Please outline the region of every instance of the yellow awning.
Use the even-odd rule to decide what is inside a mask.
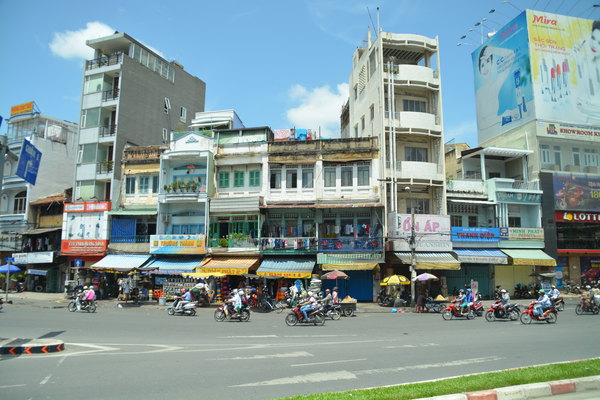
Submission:
[[[415,252],[415,260],[416,264],[415,269],[446,270],[460,270],[460,263],[449,252]],[[411,252],[395,252],[395,254],[403,263],[410,264],[411,262]]]
[[[351,263],[347,264],[322,264],[322,270],[325,271],[338,270],[343,271],[366,270],[372,270],[379,267],[379,263]]]
[[[256,270],[260,262],[259,257],[209,257],[204,260],[201,265],[195,272],[208,273],[221,273],[225,275],[241,275],[249,273],[250,269]]]
[[[502,252],[509,256],[512,262],[512,265],[527,265],[531,266],[535,265],[540,266],[556,266],[557,264],[555,259],[545,253],[541,250],[537,249],[501,249]]]
[[[194,272],[192,273],[182,273],[183,278],[184,277],[203,278],[212,277],[222,277],[226,275],[227,274],[215,272]]]

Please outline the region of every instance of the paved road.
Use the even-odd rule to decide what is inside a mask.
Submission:
[[[600,316],[576,316],[572,305],[561,313],[557,324],[534,323],[528,327],[519,323],[502,321],[488,324],[484,319],[443,321],[438,314],[420,314],[362,313],[355,317],[327,322],[324,327],[305,326],[289,327],[284,324],[284,314],[253,314],[250,323],[214,322],[211,309],[200,309],[197,317],[168,316],[165,311],[154,307],[116,309],[112,303],[104,303],[96,314],[70,313],[63,309],[41,308],[28,305],[7,305],[0,314],[0,337],[59,338],[65,341],[67,350],[63,353],[2,358],[0,366],[0,397],[8,399],[93,399],[138,398],[152,399],[201,397],[205,398],[268,399],[298,394],[345,390],[418,381],[523,366],[600,356],[597,335],[600,324]]]

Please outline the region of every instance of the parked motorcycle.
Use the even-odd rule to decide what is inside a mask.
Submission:
[[[95,300],[81,300],[80,303],[80,310],[82,311],[93,312],[91,313],[96,312],[97,306]],[[69,312],[73,312],[77,311],[77,305],[76,300],[73,300],[69,303],[67,308]]]
[[[510,304],[505,307],[501,307],[501,300],[497,300],[496,302],[492,304],[490,308],[486,311],[485,316],[486,321],[493,322],[497,319],[510,319],[511,321],[515,321],[519,319],[520,315],[520,310],[519,305],[515,304]]]
[[[453,300],[442,312],[442,316],[444,320],[450,320],[453,318],[466,317],[466,320],[476,318],[472,308],[470,306],[465,313],[462,313],[459,302],[457,300]]]
[[[300,310],[300,306],[296,305],[288,315],[286,316],[285,321],[288,326],[294,326],[300,323],[312,324],[321,326],[325,324],[325,318],[322,307],[318,307],[312,310],[308,315],[308,319],[305,320]]]
[[[230,309],[228,314],[225,313],[225,309],[226,305],[225,306],[221,305],[222,306],[218,306],[214,313],[214,317],[217,322],[222,322],[226,320],[237,320],[241,322],[246,322],[250,320],[250,311],[247,307],[243,306],[238,314],[235,310]]]
[[[437,302],[432,299],[434,298],[428,297],[425,303],[424,308],[426,312],[432,312],[439,313],[447,307],[447,304],[443,302]]]
[[[176,299],[171,306],[165,307],[169,315],[183,315],[196,316],[196,306],[194,302],[189,302],[185,304],[181,307],[178,307],[179,302],[182,300]]]
[[[378,296],[377,299],[378,304],[383,307],[392,307],[394,304],[394,298],[391,294],[387,294],[383,289]]]
[[[526,310],[522,311],[520,317],[520,322],[524,324],[530,324],[534,320],[541,321],[545,321],[550,324],[556,323],[557,319],[557,310],[554,306],[549,309],[544,311],[543,315],[536,315],[534,312],[534,307],[537,302],[533,301]]]
[[[577,315],[581,315],[584,313],[589,313],[596,314],[600,313],[600,309],[595,303],[595,302],[590,300],[588,296],[581,296],[580,301],[581,302],[577,305],[575,310]]]

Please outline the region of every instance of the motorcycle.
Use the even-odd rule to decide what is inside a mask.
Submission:
[[[555,300],[551,299],[551,300],[556,307],[558,311],[564,311],[565,307],[564,299],[561,297],[557,297]]]
[[[176,299],[172,305],[165,307],[169,315],[174,315],[176,314],[183,315],[196,316],[196,306],[194,302],[189,302],[183,305],[181,308],[177,307],[181,299]]]
[[[515,304],[508,304],[507,307],[501,307],[501,300],[497,300],[496,302],[492,304],[490,308],[486,311],[485,316],[486,321],[493,322],[497,319],[510,319],[511,321],[515,321],[519,319],[520,315],[520,310],[519,305]]]
[[[325,318],[330,318],[333,320],[339,320],[341,317],[343,312],[341,306],[338,304],[330,304],[332,305],[327,305],[323,306],[323,310]]]
[[[288,315],[286,316],[285,321],[288,326],[294,326],[300,323],[319,325],[321,326],[325,324],[325,318],[322,307],[318,306],[306,315],[308,315],[308,319],[305,320],[300,310],[300,306],[296,305]]]
[[[472,308],[470,306],[466,313],[462,313],[458,300],[453,300],[442,312],[442,316],[444,320],[450,320],[453,318],[466,317],[467,320],[475,318],[475,315]]]
[[[600,313],[600,308],[596,305],[594,301],[590,300],[589,297],[585,296],[581,296],[580,300],[580,304],[577,305],[575,310],[577,315],[581,315],[588,312],[593,314],[597,314]]]
[[[530,324],[534,320],[541,321],[545,321],[550,324],[556,323],[557,319],[557,310],[555,306],[553,306],[545,311],[541,316],[534,313],[534,307],[537,302],[533,301],[526,310],[522,311],[520,317],[520,322],[524,324]]]
[[[80,311],[95,312],[96,312],[97,306],[95,300],[81,300],[80,303]],[[77,305],[76,298],[69,303],[67,308],[69,312],[73,312],[77,311]]]
[[[472,308],[474,314],[479,317],[483,316],[484,312],[484,306],[483,308],[482,298],[481,294],[478,293],[473,303]]]
[[[2,310],[3,306],[3,301],[0,297],[0,310]]]
[[[378,296],[377,299],[378,304],[383,307],[392,307],[394,304],[394,297],[391,295],[386,293],[383,289]]]
[[[439,313],[447,307],[446,303],[441,302],[437,302],[432,299],[434,298],[428,297],[425,303],[424,308],[426,312],[432,312]]]
[[[230,308],[228,314],[225,313],[225,308],[228,305],[222,305],[218,306],[214,313],[214,317],[217,322],[222,322],[226,320],[230,320],[234,319],[242,322],[246,322],[250,320],[250,310],[246,306],[242,306],[242,307],[239,313],[234,310]]]

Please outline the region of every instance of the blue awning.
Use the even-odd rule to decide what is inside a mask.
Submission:
[[[119,271],[125,272],[140,268],[150,259],[150,255],[107,255],[101,260],[91,266],[91,268],[98,269],[103,269]]]
[[[311,278],[313,269],[315,265],[315,259],[309,258],[297,258],[283,257],[277,258],[273,257],[271,258],[265,258],[256,272],[257,275],[290,278]]]
[[[497,249],[474,249],[453,249],[453,252],[457,255],[460,262],[463,263],[470,263],[493,264],[508,264],[507,256],[501,251]]]
[[[164,256],[158,256],[147,266],[155,269],[150,272],[156,274],[166,274],[173,275],[194,272],[195,268],[199,268],[204,257],[197,257],[175,256],[168,257]]]

